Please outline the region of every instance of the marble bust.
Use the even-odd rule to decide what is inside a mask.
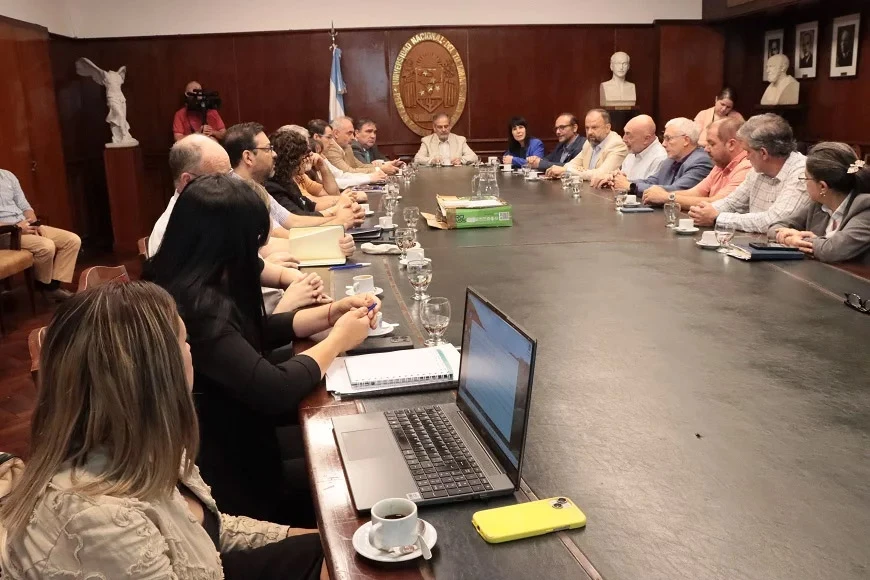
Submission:
[[[636,93],[635,84],[630,82],[626,81],[626,75],[630,67],[630,58],[628,54],[620,51],[613,54],[610,61],[610,68],[613,74],[611,80],[601,83],[600,88],[600,106],[605,108],[610,107],[633,107],[636,103]]]
[[[799,83],[795,78],[787,73],[789,66],[789,58],[783,54],[779,54],[769,57],[766,66],[766,73],[769,84],[761,99],[761,105],[773,106],[778,105],[797,105],[799,100]]]
[[[117,71],[104,71],[87,58],[79,58],[76,62],[76,72],[81,76],[89,77],[95,82],[105,87],[106,91],[106,98],[109,111],[105,120],[109,123],[112,135],[112,142],[106,144],[106,148],[132,147],[138,145],[138,141],[130,135],[130,126],[126,119],[127,113],[126,100],[121,88],[124,82],[127,68],[123,66]]]

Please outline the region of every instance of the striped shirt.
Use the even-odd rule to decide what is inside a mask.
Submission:
[[[25,220],[24,211],[33,210],[25,197],[18,180],[12,172],[6,170],[0,169],[0,224],[16,224]]]
[[[716,222],[720,224],[730,224],[743,231],[760,233],[767,232],[770,226],[801,210],[811,202],[806,190],[806,183],[801,179],[805,174],[805,156],[797,152],[792,152],[775,178],[751,170],[742,184],[726,197],[712,203],[713,207],[720,212]]]

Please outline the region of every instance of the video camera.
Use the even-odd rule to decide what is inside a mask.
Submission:
[[[208,110],[213,109],[219,109],[222,101],[217,91],[207,91],[200,89],[195,89],[185,94],[187,110],[192,111],[199,111],[205,116]]]

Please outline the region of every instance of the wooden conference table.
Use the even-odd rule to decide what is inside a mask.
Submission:
[[[453,391],[337,402],[321,388],[300,409],[323,542],[332,578],[555,579],[856,579],[870,576],[870,317],[842,305],[844,291],[870,298],[870,281],[818,262],[746,263],[694,246],[697,237],[680,237],[665,228],[662,213],[623,215],[615,211],[609,192],[587,189],[576,201],[555,182],[524,182],[520,176],[499,176],[501,195],[513,204],[516,224],[510,228],[443,231],[419,227],[419,237],[435,273],[428,294],[449,297],[454,311],[446,339],[459,345],[465,287],[471,284],[526,328],[539,342],[522,490],[515,497],[422,508],[419,515],[437,527],[438,541],[432,560],[382,566],[354,554],[352,534],[366,519],[353,510],[329,420],[338,415],[453,401]],[[588,514],[587,528],[498,545],[485,544],[470,524],[471,515],[479,509],[558,495],[570,497]],[[423,339],[416,303],[396,257],[357,255],[354,259],[374,263],[368,269],[335,272],[330,283],[336,296],[353,275],[368,271],[383,289],[384,320],[401,323],[396,333]],[[402,193],[400,208],[415,205],[433,212],[435,193],[468,195],[472,168],[426,169]]]

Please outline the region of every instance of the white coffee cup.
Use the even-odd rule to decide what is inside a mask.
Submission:
[[[353,277],[353,285],[348,288],[352,289],[354,294],[374,293],[375,287],[372,275],[360,275]]]
[[[403,498],[389,498],[378,502],[371,508],[371,520],[372,524],[368,535],[369,543],[376,548],[382,550],[388,550],[392,548],[411,545],[416,543],[418,535],[418,517],[416,503]]]
[[[375,328],[373,329],[369,329],[369,335],[373,334],[375,332],[379,331],[382,323],[382,312],[379,311],[375,316]]]
[[[685,219],[679,219],[678,229],[683,230],[689,230],[694,228],[694,222],[692,218]]]
[[[392,216],[383,216],[379,218],[379,225],[383,228],[391,228],[393,225]]]
[[[636,194],[627,194],[626,197],[625,201],[625,205],[633,205],[637,204],[637,198]]]
[[[701,238],[701,243],[709,245],[719,245],[717,240],[715,231],[709,230],[703,232]]]
[[[530,170],[528,174],[528,179],[531,180],[537,180],[538,178],[539,173],[538,171]]]
[[[363,203],[365,204],[359,204],[362,209],[363,209],[365,213],[369,213],[370,212],[370,208],[368,203]]]
[[[417,260],[421,260],[425,259],[425,253],[423,248],[411,248],[406,251],[407,261],[409,262]]]
[[[498,158],[494,156],[490,156],[489,158],[488,156],[488,163],[491,165],[497,165],[498,163]]]
[[[506,172],[511,171],[512,171],[512,165],[510,164],[502,164],[501,169]]]

